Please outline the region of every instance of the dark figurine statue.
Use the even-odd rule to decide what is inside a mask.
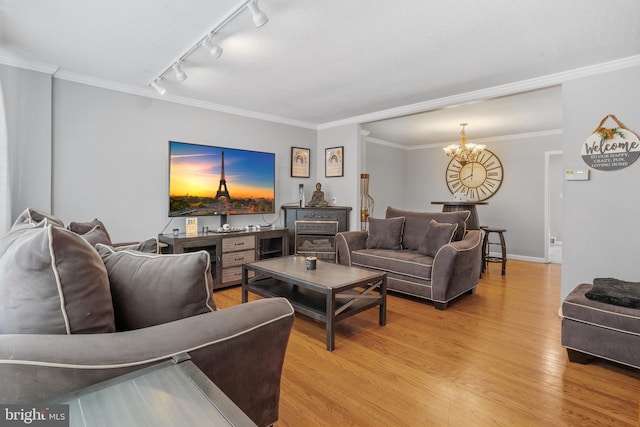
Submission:
[[[329,206],[329,204],[324,198],[324,193],[321,189],[321,184],[317,182],[316,187],[316,191],[313,192],[312,198],[308,204],[307,203],[307,207],[325,207]]]

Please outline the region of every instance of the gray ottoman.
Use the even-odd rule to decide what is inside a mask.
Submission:
[[[562,345],[566,348],[570,362],[586,363],[590,357],[594,356],[640,369],[640,309],[621,306],[590,300],[584,294],[593,288],[593,284],[581,284],[576,287],[565,299],[562,305]]]

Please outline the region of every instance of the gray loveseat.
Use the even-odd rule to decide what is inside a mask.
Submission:
[[[387,272],[388,290],[433,301],[435,308],[444,310],[450,301],[466,293],[474,293],[481,273],[481,234],[479,230],[466,230],[466,222],[470,213],[466,211],[452,212],[420,212],[403,210],[388,207],[384,219],[369,218],[369,231],[352,231],[337,233],[336,239],[337,263]]]
[[[100,243],[94,248],[84,237],[64,227],[57,219],[29,210],[16,223],[11,231],[0,240],[0,400],[4,404],[41,402],[102,381],[153,365],[183,353],[259,426],[271,425],[278,420],[280,382],[285,353],[294,318],[294,310],[286,299],[267,299],[218,310],[213,300],[209,253],[202,251],[182,256],[147,253],[136,250],[118,250]]]

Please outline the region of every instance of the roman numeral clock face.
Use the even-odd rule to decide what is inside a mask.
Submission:
[[[468,201],[484,201],[492,196],[497,192],[501,185],[503,180],[503,169],[501,161],[495,154],[490,151],[485,149],[480,155],[476,162],[471,162],[463,165],[455,158],[451,160],[446,170],[446,180],[448,187],[452,194],[461,193],[466,196]]]

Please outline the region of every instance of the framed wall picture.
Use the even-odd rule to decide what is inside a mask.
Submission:
[[[291,147],[291,177],[310,178],[310,149],[295,147]]]
[[[344,149],[342,145],[341,147],[325,148],[325,177],[342,177],[344,173],[343,158],[343,153]]]

